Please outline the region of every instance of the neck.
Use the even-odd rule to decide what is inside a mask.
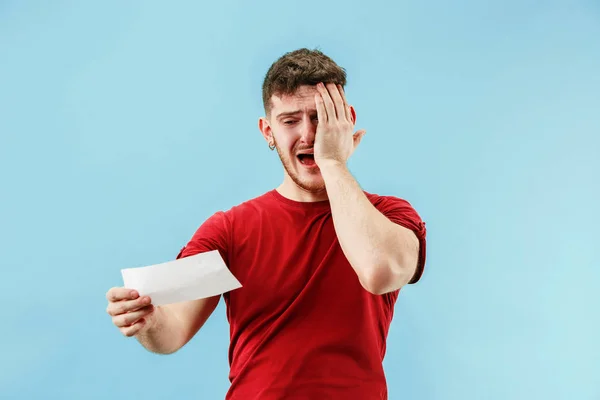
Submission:
[[[283,196],[291,200],[301,202],[315,202],[328,200],[326,189],[324,188],[318,191],[309,191],[300,187],[286,174],[281,184],[276,190]]]

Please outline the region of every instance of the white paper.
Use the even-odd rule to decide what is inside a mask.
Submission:
[[[168,262],[149,266],[123,269],[121,271],[125,288],[136,290],[142,296],[150,296],[153,305],[161,305],[205,298],[221,294],[242,287],[240,283],[229,270],[218,251],[214,250]]]

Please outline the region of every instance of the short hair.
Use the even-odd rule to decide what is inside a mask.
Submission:
[[[274,95],[290,95],[296,92],[299,87],[305,85],[315,85],[321,82],[338,84],[344,87],[346,84],[346,71],[321,51],[316,49],[312,50],[306,48],[302,48],[297,50],[286,53],[274,62],[267,72],[263,82],[262,89],[263,105],[266,113],[269,115],[272,107],[271,98]]]

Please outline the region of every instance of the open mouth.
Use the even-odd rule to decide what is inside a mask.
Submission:
[[[297,157],[301,164],[308,166],[315,166],[316,164],[314,158],[314,154],[298,154]]]

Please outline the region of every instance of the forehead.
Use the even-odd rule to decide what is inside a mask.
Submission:
[[[290,109],[299,109],[314,108],[315,104],[314,96],[317,92],[316,86],[300,86],[293,94],[281,95],[273,95],[271,98],[272,112],[275,114],[279,112],[284,112]]]

